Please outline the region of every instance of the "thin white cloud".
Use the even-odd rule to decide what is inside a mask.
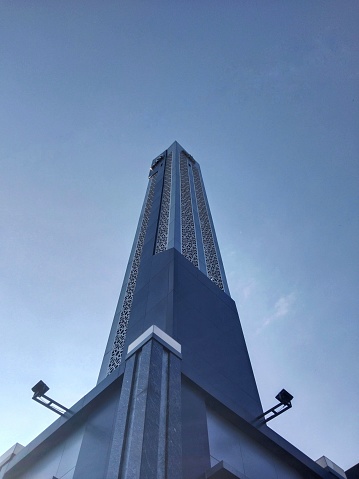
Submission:
[[[242,288],[242,294],[245,300],[249,298],[254,290],[256,286],[256,284],[254,280],[250,282],[247,285]]]
[[[288,294],[290,295],[284,296],[283,296],[276,302],[275,307],[275,312],[274,314],[275,318],[279,318],[288,314],[295,300],[295,294],[293,293]]]
[[[274,306],[274,312],[264,320],[261,326],[256,330],[257,334],[263,331],[263,330],[274,322],[288,315],[292,309],[294,303],[296,298],[294,292],[293,292],[285,296],[281,296],[277,301]]]

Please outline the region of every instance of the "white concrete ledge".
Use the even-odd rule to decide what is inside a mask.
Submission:
[[[153,325],[149,328],[134,341],[128,346],[127,354],[127,358],[130,356],[141,347],[148,341],[153,338],[157,339],[165,346],[179,356],[181,355],[181,345],[170,336],[155,325]]]

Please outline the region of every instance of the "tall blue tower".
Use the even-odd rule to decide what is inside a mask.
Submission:
[[[36,439],[10,459],[0,471],[0,479],[236,479],[300,479],[341,477],[317,464],[295,448],[258,419],[263,413],[235,303],[230,296],[199,164],[182,146],[175,142],[152,161],[145,198],[102,364],[97,385]]]
[[[199,164],[176,141],[171,147],[156,158],[153,162],[150,170],[148,186],[136,234],[105,355],[100,376],[101,380],[120,365],[125,345],[134,339],[143,328],[153,323],[160,327],[170,335],[177,337],[177,326],[183,321],[177,316],[173,301],[179,288],[173,284],[175,269],[174,262],[178,252],[195,267],[190,269],[196,273],[200,272],[208,278],[222,291],[229,295],[228,288],[202,179]],[[154,272],[162,274],[152,281]],[[158,306],[155,310],[150,311],[154,306]]]
[[[176,141],[172,146],[153,161],[150,169],[148,186],[133,246],[100,373],[99,382],[119,367],[130,344],[153,324],[181,344],[183,351],[181,369],[200,384],[208,388],[217,388],[237,403],[239,397],[244,416],[251,420],[261,412],[260,402],[235,305],[230,296],[199,165]]]

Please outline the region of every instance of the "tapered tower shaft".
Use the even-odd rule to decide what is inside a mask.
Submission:
[[[243,414],[253,417],[261,412],[261,405],[235,305],[230,295],[199,164],[193,157],[175,141],[169,148],[152,161],[147,189],[122,289],[120,295],[100,374],[99,382],[114,371],[124,361],[128,345],[153,324],[182,344],[185,353],[182,366],[197,382],[201,376],[203,383],[215,388],[224,381],[226,393],[235,400],[242,396]]]

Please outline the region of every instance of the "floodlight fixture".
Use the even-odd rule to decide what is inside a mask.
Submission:
[[[293,396],[289,392],[283,389],[274,397],[279,401],[279,403],[262,414],[256,418],[259,419],[263,419],[262,422],[263,424],[268,422],[278,416],[292,407],[291,400],[292,402]],[[273,415],[266,416],[271,413]]]
[[[49,389],[49,388],[41,379],[32,389],[33,393],[34,391],[34,396],[32,397],[36,397],[43,396]]]
[[[32,399],[37,402],[60,415],[62,415],[70,410],[68,409],[56,401],[45,395],[49,388],[41,379],[32,389],[33,393],[34,393]]]
[[[284,389],[282,389],[275,397],[280,403],[284,405],[288,405],[290,404],[293,397],[289,392]]]

